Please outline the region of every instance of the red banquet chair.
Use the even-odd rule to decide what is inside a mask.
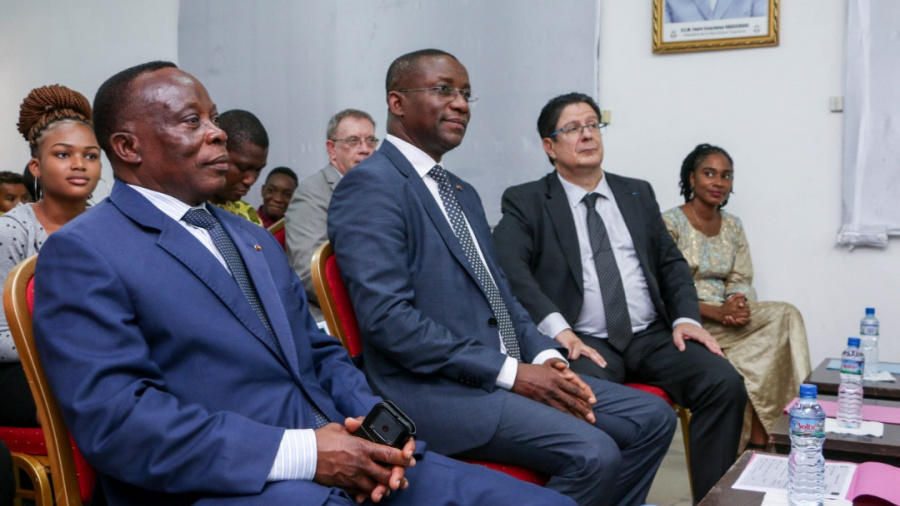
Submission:
[[[338,338],[351,356],[355,357],[362,352],[360,331],[353,307],[343,281],[330,243],[326,242],[318,248],[312,257],[311,266],[313,283],[325,320],[332,335]],[[516,478],[543,486],[547,482],[547,477],[535,471],[523,467],[500,463],[466,459],[460,459],[466,462],[483,466],[499,471]]]
[[[51,499],[48,485],[45,493],[39,477],[34,486],[36,504],[50,506],[54,503],[58,506],[79,506],[90,501],[96,481],[96,473],[74,444],[51,391],[35,346],[32,325],[32,316],[34,304],[34,267],[37,259],[36,255],[21,262],[10,272],[4,288],[3,299],[7,320],[38,410],[42,428],[26,429],[0,428],[0,436],[13,452],[35,457],[49,472],[53,493]]]

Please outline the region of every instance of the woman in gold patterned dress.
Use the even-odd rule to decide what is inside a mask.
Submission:
[[[793,305],[782,302],[758,302],[752,285],[753,271],[749,248],[740,219],[722,210],[731,194],[733,178],[733,162],[726,151],[718,147],[701,143],[683,161],[680,186],[686,203],[663,214],[668,229],[691,267],[699,298],[703,326],[715,337],[729,360],[744,377],[749,399],[741,442],[741,449],[748,443],[761,446],[787,403],[797,395],[800,384],[811,372],[806,333],[801,315]]]

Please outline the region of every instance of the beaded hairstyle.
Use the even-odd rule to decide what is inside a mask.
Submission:
[[[17,124],[18,130],[29,143],[32,156],[36,156],[36,148],[42,133],[53,123],[62,120],[76,120],[92,128],[91,113],[91,105],[85,96],[78,92],[57,84],[33,89],[25,99],[20,107],[19,120]]]

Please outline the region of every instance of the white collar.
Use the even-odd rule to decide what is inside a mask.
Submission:
[[[176,221],[180,221],[188,210],[198,208],[206,209],[206,204],[202,203],[197,206],[191,206],[170,195],[131,184],[128,185],[146,198],[156,207],[161,211]]]
[[[584,196],[590,193],[596,193],[613,202],[615,201],[612,191],[604,174],[594,190],[588,191],[575,184],[568,181],[557,172],[556,174],[560,181],[566,194],[567,200],[569,201],[570,207],[575,208],[581,203]]]
[[[444,167],[439,161],[437,162],[430,156],[418,147],[404,140],[390,134],[387,134],[385,139],[395,146],[406,158],[420,176],[424,178],[433,167],[438,164]]]

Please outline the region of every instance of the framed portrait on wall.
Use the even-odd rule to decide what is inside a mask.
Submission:
[[[653,53],[667,53],[778,46],[779,12],[779,0],[653,0]]]

